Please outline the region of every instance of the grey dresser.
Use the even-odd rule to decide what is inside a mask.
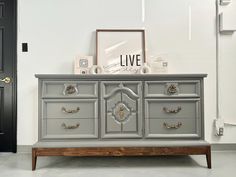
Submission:
[[[138,75],[102,75],[35,75],[39,80],[39,141],[33,146],[32,153],[32,168],[35,169],[37,156],[54,156],[58,155],[69,156],[117,156],[126,155],[130,156],[137,155],[178,155],[201,154],[206,155],[209,169],[211,166],[210,145],[204,139],[204,97],[203,80],[206,74],[170,74],[156,75],[152,74]]]

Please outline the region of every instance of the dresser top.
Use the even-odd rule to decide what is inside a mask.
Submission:
[[[202,78],[207,77],[207,74],[206,74],[200,73],[202,74],[118,74],[120,75],[114,74],[83,74],[85,75],[79,74],[35,74],[35,77],[41,79],[125,79],[123,80],[133,79],[137,80],[138,79],[147,79],[145,80],[152,79],[158,79],[175,78],[179,78],[177,79],[184,78],[189,78],[187,79],[194,78]]]

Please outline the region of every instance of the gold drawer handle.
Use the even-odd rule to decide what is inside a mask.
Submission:
[[[183,125],[181,124],[183,123],[179,122],[175,125],[169,125],[168,123],[164,122],[163,125],[165,128],[170,129],[177,129],[181,127]]]
[[[78,89],[76,85],[66,85],[65,83],[64,88],[65,86],[63,93],[65,95],[71,95],[78,94]]]
[[[165,107],[163,107],[163,111],[165,111],[167,113],[176,113],[180,112],[182,108],[181,108],[179,105],[177,109],[169,109]]]
[[[167,93],[170,95],[176,94],[178,92],[177,85],[175,84],[171,84],[167,89]]]
[[[80,108],[81,107],[78,107],[74,110],[68,110],[64,107],[61,108],[62,112],[67,113],[75,113],[79,112]]]
[[[64,123],[63,122],[61,126],[65,129],[75,129],[79,127],[81,125],[78,123],[75,125],[67,125]]]

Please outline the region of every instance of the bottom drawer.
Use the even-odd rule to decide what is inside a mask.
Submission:
[[[44,139],[57,139],[80,138],[96,138],[97,136],[97,119],[91,119],[85,118],[87,119],[45,119],[43,122],[44,126],[43,124],[44,130],[42,131],[46,133],[42,136],[43,138]]]
[[[158,137],[159,138],[199,138],[200,136],[200,127],[198,124],[197,119],[146,119],[146,137],[154,138]]]

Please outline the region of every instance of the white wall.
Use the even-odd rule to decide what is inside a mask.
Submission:
[[[219,40],[220,49],[219,51],[220,57],[219,78],[220,88],[219,86],[220,94],[220,98],[219,96],[220,104],[220,117],[224,119],[225,122],[232,123],[234,124],[234,126],[230,125],[225,125],[225,135],[221,139],[217,139],[218,142],[236,142],[236,135],[235,137],[236,131],[236,111],[235,107],[236,93],[236,84],[235,80],[236,72],[235,68],[236,64],[236,31],[235,33],[223,34],[220,35]],[[220,14],[222,12],[227,15],[227,19],[228,18],[231,25],[236,26],[236,1],[234,0],[233,1],[230,5],[224,6],[220,6],[219,11]]]
[[[236,111],[235,107],[236,93],[235,80],[236,72],[235,68],[236,64],[236,31],[234,34],[228,33],[230,34],[221,34],[219,39],[220,49],[220,73],[219,71],[220,80],[221,88],[220,86],[221,96],[221,108],[220,112],[223,119],[224,118],[226,122],[231,122],[235,124],[236,124]],[[229,5],[225,6],[221,6],[219,10],[219,13],[223,13],[223,15],[226,15],[227,21],[229,18],[229,23],[230,25],[235,27],[236,30],[236,1],[234,0],[234,2]],[[229,94],[224,94],[227,93]]]
[[[145,19],[143,22],[142,9],[142,0],[72,0],[68,1],[62,0],[18,0],[18,145],[31,145],[37,141],[37,79],[33,77],[35,73],[73,73],[73,60],[78,54],[95,56],[95,30],[99,28],[146,28],[147,55],[161,56],[169,61],[169,73],[207,73],[208,76],[205,81],[205,125],[206,139],[211,142],[230,143],[236,143],[236,127],[227,127],[225,131],[225,136],[221,139],[216,138],[213,134],[213,120],[215,117],[215,68],[216,64],[215,60],[216,54],[215,44],[216,40],[215,33],[215,0],[168,0],[146,0],[145,7]],[[21,42],[29,42],[29,53],[24,53],[21,52]],[[191,10],[191,26],[189,26],[189,14]]]

